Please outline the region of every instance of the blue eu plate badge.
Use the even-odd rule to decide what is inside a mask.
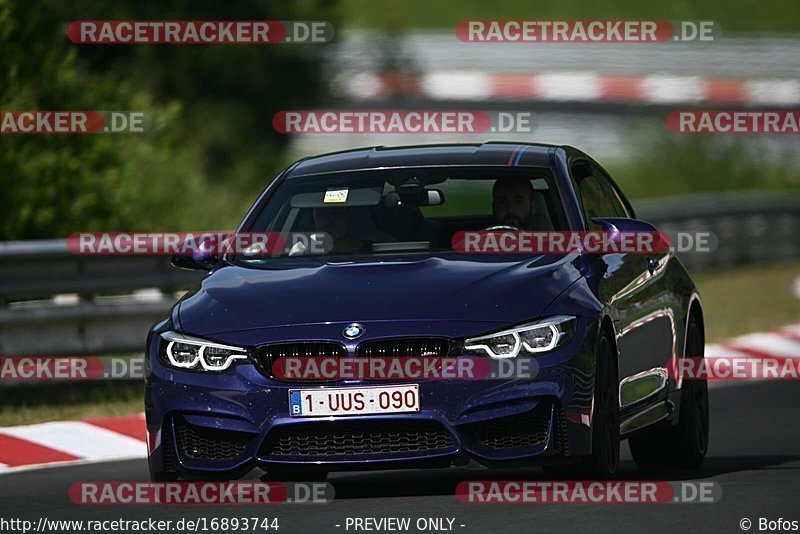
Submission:
[[[290,393],[290,414],[293,416],[302,415],[301,390],[292,390]]]

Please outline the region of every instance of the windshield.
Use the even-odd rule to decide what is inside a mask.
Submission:
[[[290,178],[285,181],[264,205],[247,231],[276,233],[306,237],[287,244],[284,250],[265,256],[261,254],[239,255],[236,261],[254,265],[284,257],[303,257],[380,256],[401,253],[423,253],[452,251],[451,241],[456,232],[480,230],[498,226],[524,230],[567,230],[563,206],[550,170],[546,168],[502,169],[437,169],[425,168],[358,171]]]

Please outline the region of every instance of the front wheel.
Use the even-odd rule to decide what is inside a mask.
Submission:
[[[707,384],[705,379],[699,380],[684,380],[682,386],[678,424],[652,430],[639,436],[633,436],[628,440],[632,455],[638,467],[643,470],[678,469],[697,469],[703,462],[707,451],[709,435],[709,406]],[[700,326],[696,319],[691,319],[687,333],[686,356],[703,358],[704,342]]]
[[[581,463],[572,465],[555,465],[542,467],[546,475],[558,478],[606,479],[615,477],[619,465],[620,449],[620,422],[618,392],[619,386],[616,354],[608,334],[602,333],[599,340],[596,358],[594,397],[592,420],[592,451],[590,455],[583,458]]]

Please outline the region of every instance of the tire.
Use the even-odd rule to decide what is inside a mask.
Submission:
[[[679,419],[677,424],[655,429],[629,439],[630,450],[637,465],[641,470],[691,470],[699,468],[703,463],[708,447],[709,425],[709,414],[708,393],[706,379],[700,380],[685,380],[682,385],[680,403]],[[704,341],[700,325],[696,319],[692,317],[687,330],[686,355],[694,357],[703,357]]]
[[[592,452],[577,464],[567,465],[553,465],[543,466],[544,473],[555,478],[607,479],[615,477],[619,466],[620,448],[620,424],[618,392],[619,388],[617,361],[613,345],[608,335],[604,331],[599,338],[596,359],[593,414],[592,415]]]

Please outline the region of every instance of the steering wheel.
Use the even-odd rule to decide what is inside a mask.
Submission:
[[[515,231],[520,231],[520,228],[516,227],[517,226],[505,225],[495,225],[487,227],[482,230],[485,231],[508,230]]]

